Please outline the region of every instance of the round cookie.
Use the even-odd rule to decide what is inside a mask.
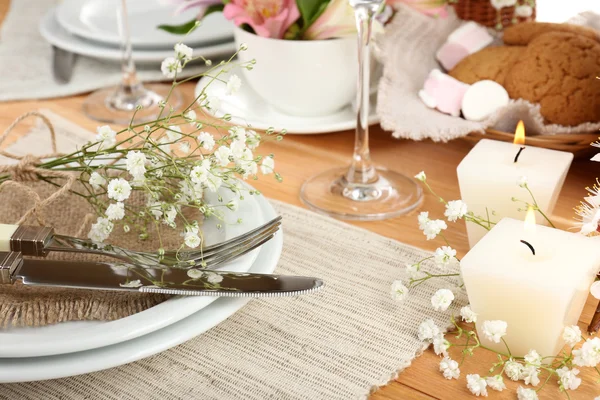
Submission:
[[[468,88],[465,93],[462,100],[462,112],[466,120],[477,121],[482,121],[488,117],[500,108],[506,106],[509,102],[509,96],[506,90],[499,84],[490,80],[484,80],[475,83]]]
[[[503,85],[506,74],[523,52],[526,47],[516,46],[497,46],[485,48],[465,58],[456,65],[448,74],[456,79],[465,83],[470,84],[483,80],[491,80]]]
[[[587,122],[600,122],[600,81],[596,78],[600,71],[600,44],[596,41],[580,35],[562,32],[551,32],[539,36],[530,43],[523,55],[514,65],[507,74],[504,85],[511,98],[522,98],[531,102],[540,104],[542,116],[549,122],[567,126],[572,126]]]
[[[588,27],[570,24],[545,23],[535,22],[525,22],[510,26],[504,29],[503,40],[506,45],[516,45],[523,46],[528,44],[537,37],[542,34],[552,32],[564,32],[578,34],[596,40],[600,42],[600,32]]]

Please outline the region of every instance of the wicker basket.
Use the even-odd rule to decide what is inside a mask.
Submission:
[[[556,150],[571,152],[577,157],[585,157],[597,152],[590,144],[598,140],[600,135],[600,132],[594,132],[590,133],[570,134],[548,135],[528,135],[526,139],[526,144],[528,145]],[[487,129],[485,135],[478,133],[472,133],[463,138],[473,144],[484,138],[508,142],[512,142],[514,138],[514,133],[509,133],[491,129]]]
[[[458,0],[452,4],[458,17],[463,20],[469,20],[474,21],[482,25],[500,30],[505,27],[513,24],[516,22],[521,22],[529,20],[535,20],[536,10],[533,6],[533,15],[527,18],[523,18],[515,16],[515,6],[505,7],[498,11],[492,5],[490,0]],[[524,3],[519,0],[518,5]]]

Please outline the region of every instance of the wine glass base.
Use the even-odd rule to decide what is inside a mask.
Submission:
[[[302,201],[312,210],[336,218],[350,220],[371,221],[388,219],[409,213],[418,207],[421,203],[423,195],[421,186],[413,179],[399,173],[383,169],[376,169],[379,176],[378,180],[370,184],[352,184],[346,180],[347,168],[336,168],[324,172],[312,177],[303,184],[300,195]]]
[[[155,120],[161,111],[159,103],[167,97],[172,87],[171,85],[155,84],[149,84],[142,87],[138,90],[128,95],[124,94],[119,87],[106,88],[94,92],[87,97],[83,105],[84,113],[90,118],[102,122],[126,125],[130,123],[142,123]],[[175,88],[170,94],[167,107],[172,107],[176,109],[182,104],[181,96]],[[135,118],[132,119],[137,106],[143,107],[135,113]]]

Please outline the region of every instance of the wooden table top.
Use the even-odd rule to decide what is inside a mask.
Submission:
[[[306,179],[326,169],[348,164],[353,150],[354,132],[347,131],[320,135],[288,135],[282,142],[265,144],[262,153],[275,153],[276,167],[283,177],[283,183],[277,183],[274,179],[264,178],[252,183],[267,196],[292,204],[302,206],[299,197],[300,187]],[[422,170],[426,171],[430,183],[441,196],[448,200],[460,198],[455,168],[472,147],[468,143],[458,140],[448,143],[420,142],[392,139],[391,134],[376,126],[371,128],[371,146],[372,156],[376,163],[412,176]],[[462,365],[460,381],[446,381],[438,370],[439,357],[428,349],[394,380],[374,393],[371,398],[375,400],[438,399],[457,399],[471,396],[466,387],[465,376],[470,373],[485,374],[495,359],[495,354],[480,349]],[[0,103],[0,132],[9,126],[14,119],[25,112],[41,108],[47,108],[93,131],[98,124],[84,116],[81,109],[84,95],[58,99]],[[573,209],[584,195],[586,186],[591,186],[600,172],[598,164],[585,160],[574,160],[554,213],[554,218],[563,228],[572,223]],[[441,244],[436,241],[426,241],[417,226],[416,211],[408,216],[377,222],[362,222],[354,224],[382,235],[432,251]],[[571,399],[592,399],[600,394],[600,384],[595,384],[599,377],[593,370],[585,368],[580,375],[585,381],[578,390],[571,393]],[[449,224],[447,235],[462,256],[468,249],[465,227],[463,222]],[[443,216],[443,205],[427,194],[420,210],[428,210],[432,216]],[[540,394],[541,399],[563,399],[554,378]],[[501,393],[490,391],[490,397],[496,399],[515,399],[517,384],[506,379],[508,390]],[[594,306],[590,298],[580,322],[582,332],[590,321]],[[187,101],[192,99],[194,84],[190,83],[181,87]],[[0,2],[0,22],[8,7],[8,2]],[[458,351],[450,350],[451,356],[458,358]]]

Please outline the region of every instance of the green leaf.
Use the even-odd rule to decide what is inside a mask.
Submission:
[[[318,17],[323,11],[329,3],[329,0],[296,0],[297,5],[302,18],[303,26],[304,30],[308,28]]]
[[[160,25],[156,28],[163,30],[172,34],[181,35],[185,35],[191,33],[197,26],[197,18],[196,18],[180,25]],[[224,6],[222,3],[217,5],[212,5],[207,8],[205,12],[200,18],[203,18],[210,14],[217,12],[222,12]]]

